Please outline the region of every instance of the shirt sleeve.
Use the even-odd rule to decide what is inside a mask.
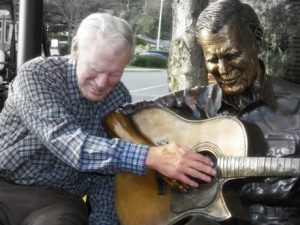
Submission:
[[[97,172],[107,174],[113,174],[120,171],[125,171],[141,175],[145,174],[145,161],[149,147],[144,145],[135,144],[126,142],[119,139],[110,139],[97,136],[91,135],[83,130],[76,120],[74,116],[67,111],[68,101],[62,94],[64,87],[51,77],[47,72],[40,69],[30,70],[26,68],[19,70],[19,75],[13,85],[12,91],[15,96],[15,103],[16,111],[30,133],[36,136],[37,138],[49,151],[63,162],[81,172]]]

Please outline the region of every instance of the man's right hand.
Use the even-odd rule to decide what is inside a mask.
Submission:
[[[148,155],[146,159],[146,164],[147,168],[156,170],[168,178],[178,180],[184,184],[192,187],[196,188],[200,185],[192,178],[201,180],[207,182],[211,181],[212,177],[216,175],[216,170],[213,168],[214,164],[210,159],[196,152],[185,146],[173,143],[162,146],[158,146],[150,147]]]

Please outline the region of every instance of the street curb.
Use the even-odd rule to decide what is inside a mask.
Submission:
[[[123,71],[127,72],[125,71],[130,72],[153,72],[166,71],[166,69],[152,68],[125,68],[125,70]]]

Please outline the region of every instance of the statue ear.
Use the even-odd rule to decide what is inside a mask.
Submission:
[[[263,45],[263,31],[261,27],[258,27],[254,29],[254,35],[257,49],[258,53],[260,53],[262,49]]]

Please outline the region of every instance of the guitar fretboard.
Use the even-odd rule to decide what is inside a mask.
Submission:
[[[264,157],[250,157],[222,156],[217,158],[217,165],[220,172],[219,177],[227,178],[234,177],[245,177],[256,176],[279,177],[300,177],[300,158],[286,158]]]

